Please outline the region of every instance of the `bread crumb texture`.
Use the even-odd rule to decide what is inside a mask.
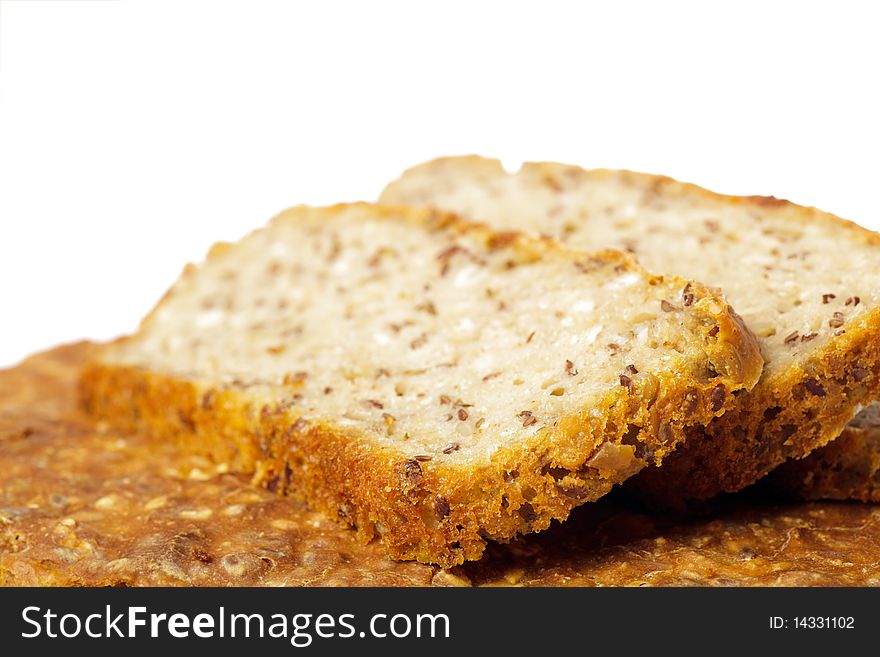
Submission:
[[[554,237],[578,249],[617,248],[631,253],[650,271],[675,273],[719,286],[758,339],[765,364],[760,383],[747,394],[738,395],[735,407],[700,431],[659,468],[646,469],[629,484],[654,501],[671,504],[737,490],[754,482],[788,459],[800,458],[837,437],[862,404],[880,395],[880,239],[878,235],[832,215],[774,198],[724,196],[667,178],[625,171],[591,170],[551,163],[528,163],[511,175],[495,160],[473,157],[441,159],[414,167],[384,190],[382,202],[419,204],[453,211],[497,228],[530,231]]]
[[[607,250],[585,255],[546,239],[489,231],[438,212],[355,204],[321,209],[293,208],[236,244],[216,246],[202,265],[188,267],[133,337],[121,340],[83,372],[81,398],[91,413],[123,427],[148,427],[159,437],[169,437],[274,491],[289,493],[357,528],[366,540],[378,534],[394,557],[451,566],[481,556],[487,539],[506,540],[520,533],[541,530],[645,467],[663,461],[685,438],[687,431],[730,408],[735,392],[754,385],[763,364],[755,340],[718,292],[681,278],[648,275],[625,254]]]

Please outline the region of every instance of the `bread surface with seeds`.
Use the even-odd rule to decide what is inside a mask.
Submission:
[[[450,565],[480,557],[487,539],[504,540],[521,533],[543,529],[579,504],[595,499],[648,464],[662,461],[683,440],[688,427],[705,422],[731,406],[734,392],[754,385],[762,364],[755,340],[719,293],[682,278],[649,276],[628,256],[612,250],[585,255],[550,240],[490,231],[442,213],[354,204],[321,209],[293,208],[236,244],[216,246],[202,265],[188,267],[134,336],[120,341],[82,374],[82,399],[89,410],[122,426],[145,426],[246,473],[270,489],[292,494],[358,528],[364,537],[380,536],[394,557]]]
[[[507,174],[497,160],[465,157],[442,159],[414,167],[384,190],[383,202],[420,204],[450,210],[500,229],[528,230],[555,237],[576,248],[621,248],[633,253],[647,269],[693,277],[721,288],[759,340],[766,363],[761,381],[750,393],[739,396],[735,408],[713,422],[660,467],[646,470],[631,483],[656,500],[672,504],[743,488],[788,459],[802,457],[838,436],[862,403],[880,396],[880,236],[829,214],[770,197],[727,197],[668,178],[625,171],[591,170],[551,163],[527,163],[515,174]]]

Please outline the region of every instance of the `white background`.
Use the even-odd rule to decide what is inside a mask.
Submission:
[[[236,238],[288,205],[374,198],[386,182],[417,161],[447,154],[476,153],[501,157],[510,166],[529,159],[559,160],[588,166],[623,167],[671,175],[729,193],[772,194],[824,209],[880,229],[877,156],[880,151],[880,40],[874,2],[537,2],[335,2],[194,2],[186,0],[20,1],[0,3],[0,365],[10,364],[39,348],[82,337],[106,339],[132,329],[189,260],[199,260],[213,241]]]

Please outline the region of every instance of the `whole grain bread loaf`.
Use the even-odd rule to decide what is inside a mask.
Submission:
[[[754,385],[762,365],[756,341],[718,292],[683,278],[649,275],[625,254],[609,250],[586,255],[545,239],[489,231],[438,212],[355,204],[321,209],[293,208],[234,245],[217,245],[202,266],[189,266],[133,336],[119,341],[82,374],[82,398],[90,412],[124,426],[145,427],[213,457],[271,489],[303,497],[314,507],[357,527],[366,538],[379,534],[393,557],[450,565],[480,557],[487,539],[505,540],[517,534],[542,529],[650,464],[662,461],[684,439],[687,428],[704,423],[733,405],[733,393]]]
[[[457,212],[500,229],[529,230],[558,238],[577,249],[620,248],[632,252],[649,271],[677,273],[720,286],[758,338],[766,363],[761,381],[750,393],[739,396],[735,408],[703,429],[660,468],[645,469],[631,484],[658,501],[673,505],[750,485],[787,459],[802,457],[838,436],[861,404],[880,396],[880,236],[856,225],[820,211],[773,198],[724,196],[667,178],[625,171],[591,170],[550,163],[526,163],[517,174],[507,174],[498,161],[476,157],[445,158],[414,167],[384,190],[382,202],[420,204]]]

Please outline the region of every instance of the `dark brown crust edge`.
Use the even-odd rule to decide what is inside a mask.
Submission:
[[[880,405],[875,403],[862,411],[839,436],[826,446],[816,450],[803,459],[788,461],[772,472],[762,483],[778,493],[799,499],[814,500],[856,500],[864,502],[880,502]]]
[[[815,356],[804,368],[793,367],[768,381],[762,380],[750,393],[739,396],[738,405],[723,417],[709,424],[707,431],[693,437],[659,468],[646,469],[626,484],[645,500],[663,506],[683,508],[689,500],[706,499],[722,492],[733,492],[752,484],[788,459],[800,459],[838,437],[861,403],[880,398],[880,308],[876,310],[846,326],[846,331]],[[660,196],[703,198],[712,203],[751,207],[775,214],[780,220],[792,222],[821,222],[846,232],[848,236],[872,246],[880,246],[880,235],[832,214],[773,197],[724,195],[664,176],[623,170],[591,169],[549,162],[524,162],[521,171],[532,171],[546,177],[553,188],[622,176],[640,184]],[[477,173],[497,174],[506,171],[499,160],[473,156],[452,156],[416,165],[386,187],[381,198],[394,198],[396,185],[412,173],[455,166]],[[823,454],[826,464],[812,461],[822,468],[846,468],[847,461],[859,455],[844,455],[843,443]],[[838,500],[847,497],[843,490],[835,495],[830,478],[825,480],[824,494]],[[871,484],[865,483],[863,489],[852,489],[856,499],[870,494]],[[807,388],[821,386],[826,396],[817,398]],[[828,461],[835,453],[845,460],[837,466]],[[850,440],[847,444],[851,449],[863,444]],[[803,471],[812,462],[808,460],[798,467]],[[773,418],[764,417],[767,412],[780,413]],[[863,458],[871,459],[871,446]],[[793,492],[804,489],[798,484]],[[850,481],[843,489],[852,488]]]
[[[714,369],[719,375],[708,380],[693,373],[657,372],[652,386],[621,387],[608,393],[598,417],[587,411],[539,431],[533,439],[496,453],[487,466],[471,470],[418,462],[388,448],[379,448],[366,438],[323,421],[300,418],[294,410],[272,407],[238,389],[220,389],[131,367],[94,362],[85,368],[80,381],[81,400],[88,412],[124,428],[147,428],[160,438],[176,439],[185,447],[229,464],[233,470],[252,474],[255,483],[303,498],[313,507],[356,527],[365,540],[380,536],[393,558],[418,560],[448,567],[481,557],[488,539],[503,541],[521,533],[546,529],[552,519],[565,520],[572,508],[598,497],[651,461],[660,462],[685,438],[685,427],[706,422],[732,405],[732,392],[755,384],[763,365],[756,340],[718,294],[692,282],[690,290],[695,296],[689,327],[706,352],[705,370]],[[443,214],[364,206],[384,217],[398,214],[436,229],[453,230],[483,239],[487,248],[513,248],[521,258],[582,256],[551,241],[497,233]],[[613,251],[590,256],[621,265],[660,283],[664,277],[649,277],[626,256]],[[605,442],[613,443],[625,457],[623,464],[591,459]]]

